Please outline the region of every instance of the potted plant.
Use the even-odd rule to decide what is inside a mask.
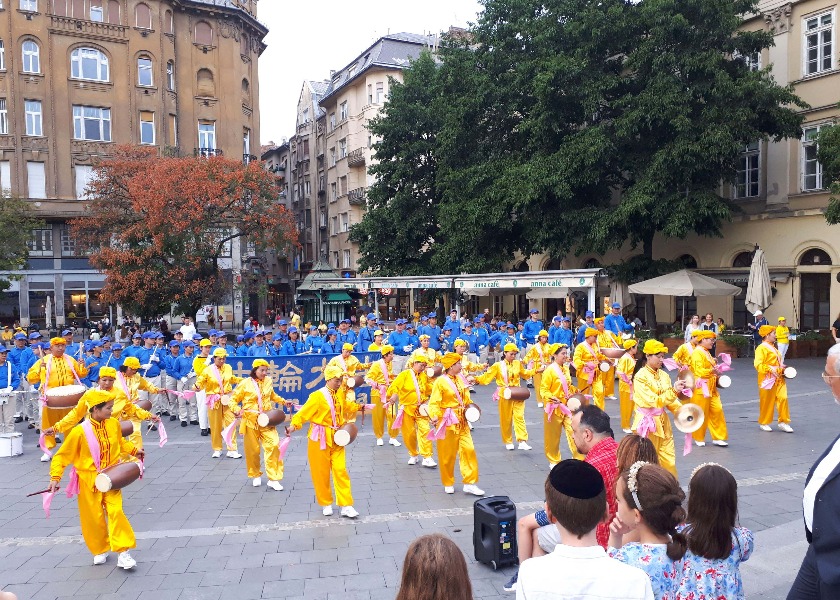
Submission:
[[[717,337],[715,350],[716,354],[727,353],[733,358],[736,358],[740,355],[746,354],[746,348],[749,340],[744,336],[724,333]]]
[[[674,353],[685,341],[684,332],[679,329],[676,325],[671,331],[667,331],[661,335],[662,342],[668,350],[669,355]]]
[[[827,356],[828,351],[834,344],[834,339],[830,331],[826,332],[819,331],[820,337],[817,341],[817,352],[816,356],[823,357]]]
[[[822,336],[816,331],[807,331],[806,333],[797,336],[797,342],[801,342],[807,350],[807,354],[801,354],[802,357],[809,356],[814,357],[818,356],[818,343]]]

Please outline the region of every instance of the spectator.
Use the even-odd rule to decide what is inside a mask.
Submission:
[[[446,536],[439,534],[430,534],[415,539],[409,547],[404,561],[400,586],[395,600],[472,600],[473,596],[469,574],[463,554],[455,543]]]
[[[184,316],[180,330],[186,340],[191,340],[196,333],[196,327],[192,324],[192,320],[189,316]]]
[[[718,332],[717,330],[718,335],[722,334],[726,329],[726,327],[725,322],[723,318],[718,318],[717,322],[718,328]]]
[[[688,343],[691,338],[694,331],[701,328],[699,315],[693,315],[688,325],[686,326],[684,336],[685,342]]]
[[[840,343],[840,313],[837,318],[833,323],[831,327],[832,333],[835,343]]]
[[[811,468],[806,481],[803,499],[803,506],[806,538],[809,545],[798,574],[788,595],[788,600],[822,599],[826,600],[840,598],[840,521],[837,516],[840,509],[840,436],[838,436]],[[836,403],[840,405],[840,343],[829,349],[824,371],[822,377],[829,387]]]
[[[753,333],[755,341],[755,345],[757,346],[762,343],[762,336],[760,336],[759,331],[762,326],[769,324],[766,318],[764,318],[762,310],[757,310],[753,315],[755,319],[755,323],[748,323],[747,326]]]

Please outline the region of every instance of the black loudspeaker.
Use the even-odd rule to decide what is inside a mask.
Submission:
[[[518,559],[516,533],[517,518],[515,504],[506,496],[493,496],[474,501],[474,530],[473,537],[475,561],[491,565],[494,570],[509,565],[516,564]]]

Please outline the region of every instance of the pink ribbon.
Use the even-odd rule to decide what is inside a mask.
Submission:
[[[494,393],[492,397],[492,399],[494,402],[498,402],[500,397],[499,388],[497,388]]]
[[[381,384],[377,386],[378,391],[380,395],[380,399],[384,399],[386,396],[387,387]]]
[[[690,433],[686,433],[684,439],[683,456],[687,456],[691,452],[692,448],[692,436]]]
[[[404,409],[401,405],[394,420],[391,428],[395,430],[401,428],[403,423],[404,415]]]
[[[451,408],[447,408],[444,413],[443,417],[440,424],[437,429],[430,430],[426,438],[432,441],[445,439],[446,434],[446,428],[451,425],[457,425],[459,422],[457,417]]]
[[[206,399],[207,404],[208,408],[213,408],[216,402],[220,400],[221,396],[222,395],[216,394],[207,394]]]
[[[288,448],[290,444],[291,438],[290,436],[286,436],[280,441],[278,445],[279,457],[281,461],[284,461]]]
[[[47,447],[45,443],[45,439],[46,437],[42,430],[40,434],[39,439],[39,445],[42,451],[49,456],[52,457],[52,453]]]
[[[776,383],[777,377],[771,374],[767,374],[761,384],[761,389],[772,389]]]
[[[718,355],[718,357],[725,366],[730,367],[731,365],[731,360],[732,362],[731,356],[727,353],[722,353]]]
[[[590,363],[584,364],[583,372],[588,376],[587,381],[590,385],[593,382],[596,368],[596,366]]]
[[[159,447],[161,448],[165,445],[168,440],[168,437],[166,432],[162,421],[157,423],[159,436]]]
[[[225,443],[228,448],[232,445],[235,427],[239,421],[237,417],[230,425],[226,427],[222,430],[222,436]]]
[[[74,466],[71,466],[70,469],[69,482],[67,487],[65,491],[66,497],[70,499],[79,494],[80,492],[80,487],[78,474]]]
[[[49,492],[51,493],[46,493],[42,495],[42,504],[47,520],[50,516],[50,510],[51,504],[56,492]]]
[[[557,411],[568,417],[572,416],[571,412],[565,404],[561,403],[549,402],[545,404],[545,411],[547,415],[549,420],[552,418],[554,412]]]
[[[695,384],[695,389],[702,389],[703,395],[707,398],[711,397],[710,390],[708,384],[708,380],[703,378],[698,378]],[[684,388],[683,393],[688,391],[690,396],[690,391]]]
[[[667,358],[663,360],[663,366],[665,366],[668,371],[672,371],[679,368],[679,364],[673,359],[671,358]]]
[[[655,418],[663,414],[665,409],[659,408],[636,408],[642,414],[642,418],[637,428],[636,433],[641,437],[646,438],[651,433],[656,432],[656,425]]]
[[[309,439],[316,442],[320,441],[320,449],[325,451],[327,442],[326,435],[326,429],[323,425],[317,424],[312,424],[310,432]]]

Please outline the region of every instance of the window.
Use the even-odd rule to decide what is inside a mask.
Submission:
[[[348,80],[352,78],[356,74],[357,70],[358,63],[354,63],[348,70],[347,78]]]
[[[12,188],[11,183],[11,172],[10,161],[0,161],[0,189],[5,193],[10,193]]]
[[[108,5],[108,23],[113,24],[119,25],[121,22],[120,16],[120,12],[121,8],[119,0],[109,0]]]
[[[759,193],[760,159],[760,149],[759,142],[755,142],[746,146],[740,155],[736,174],[735,195],[735,199],[757,197]]]
[[[367,88],[368,92],[368,104],[372,104],[374,99],[373,94],[373,88],[372,84],[368,84]]]
[[[333,253],[333,264],[335,269],[339,269],[340,268],[339,261],[339,254],[336,250]]]
[[[806,251],[799,260],[799,265],[816,266],[832,266],[832,260],[829,254],[823,250],[818,248],[813,248]]]
[[[340,104],[339,110],[340,108],[340,121],[345,121],[348,117],[348,105],[347,101],[345,101]]]
[[[341,196],[347,195],[348,189],[347,183],[348,179],[347,176],[342,176],[344,177],[339,178],[339,192]]]
[[[343,268],[346,269],[350,269],[351,267],[351,251],[349,250],[343,250]]]
[[[32,230],[30,239],[27,244],[29,249],[30,256],[52,257],[52,228],[45,228],[43,229],[36,229]]]
[[[347,142],[346,138],[339,141],[339,159],[344,158],[347,156]]]
[[[137,62],[138,74],[138,85],[148,87],[153,86],[152,60],[148,57],[140,57]]]
[[[819,190],[823,189],[823,178],[822,165],[818,162],[817,157],[818,145],[816,140],[822,126],[812,126],[804,128],[804,132],[802,146],[802,168],[803,178],[802,187],[803,191]]]
[[[833,12],[830,12],[811,17],[805,19],[804,30],[805,34],[804,47],[805,52],[804,61],[804,67],[805,75],[812,75],[831,70],[833,66],[832,50],[833,46]]]
[[[30,73],[40,73],[40,50],[38,44],[31,40],[23,41],[22,47],[23,65],[23,72]]]
[[[243,132],[243,154],[250,158],[251,151],[250,150],[250,130],[246,128]]]
[[[197,72],[197,91],[199,96],[204,97],[215,97],[215,86],[213,74],[209,69],[203,68]]]
[[[0,135],[8,135],[8,117],[6,99],[4,98],[0,98]]]
[[[194,34],[194,40],[196,44],[205,45],[213,45],[213,30],[209,23],[205,21],[200,21],[195,25]]]
[[[88,184],[93,178],[93,167],[84,165],[74,165],[75,187],[75,198],[81,200],[87,199],[86,188]]]
[[[89,17],[91,21],[98,22],[104,22],[104,11],[103,7],[102,0],[90,0],[90,8]]]
[[[147,29],[151,29],[152,22],[151,11],[148,5],[141,3],[135,7],[135,26],[138,28]]]
[[[753,253],[745,251],[737,254],[733,261],[732,266],[738,268],[750,268],[752,261],[753,257]]]
[[[379,81],[376,85],[376,89],[375,102],[377,104],[382,104],[384,100],[384,83]]]
[[[215,121],[199,121],[198,140],[200,150],[216,150],[216,142]]]
[[[337,199],[337,184],[334,182],[330,184],[330,201],[334,203]]]
[[[736,59],[742,61],[747,68],[751,71],[757,71],[761,69],[761,56],[760,52],[754,52],[747,55],[743,55],[736,51],[732,57]]]
[[[241,90],[243,99],[247,102],[250,102],[250,86],[249,82],[246,77],[242,79]]]
[[[94,48],[88,48],[82,47],[74,50],[71,54],[71,77],[81,79],[106,82],[109,81],[109,61],[107,56],[102,52]]]
[[[25,107],[26,135],[31,136],[43,136],[42,123],[42,103],[38,100],[25,100]]]
[[[245,57],[248,57],[250,53],[250,41],[248,35],[242,32],[240,42],[240,54]]]
[[[327,216],[325,212],[323,211],[319,211],[319,226],[324,229],[327,225]]]
[[[0,70],[4,71],[6,70],[5,61],[5,49],[4,44],[2,40],[0,40]]]
[[[154,112],[144,111],[140,111],[140,145],[155,145],[155,131]]]
[[[304,193],[305,197],[309,197],[311,194],[311,183],[309,179],[306,179],[304,183]]]
[[[336,149],[337,148],[334,147],[330,148],[330,166],[333,167],[336,165]]]
[[[73,105],[74,139],[81,140],[111,142],[111,120],[110,109],[97,107]]]
[[[26,161],[27,170],[28,188],[29,198],[36,199],[46,199],[45,166],[43,162]]]
[[[25,11],[37,12],[37,0],[20,0],[20,10]]]
[[[166,67],[167,89],[171,91],[175,91],[175,67],[173,61],[168,61]]]
[[[177,119],[177,115],[171,114],[169,116],[169,126],[168,135],[169,145],[173,147],[178,147],[178,136]]]
[[[350,231],[349,230],[349,214],[347,213],[342,213],[341,216],[341,231],[342,233]]]
[[[338,218],[339,217],[335,216],[331,218],[331,222],[330,231],[331,235],[337,235],[338,231]]]
[[[167,10],[165,14],[164,23],[164,29],[165,33],[170,34],[174,34],[174,23],[173,14],[171,10]]]
[[[64,257],[71,257],[78,256],[76,251],[75,240],[72,238],[69,225],[63,223],[60,230],[61,240],[61,255]]]
[[[331,112],[329,116],[329,130],[332,131],[335,129],[336,125],[336,116],[335,112]]]

